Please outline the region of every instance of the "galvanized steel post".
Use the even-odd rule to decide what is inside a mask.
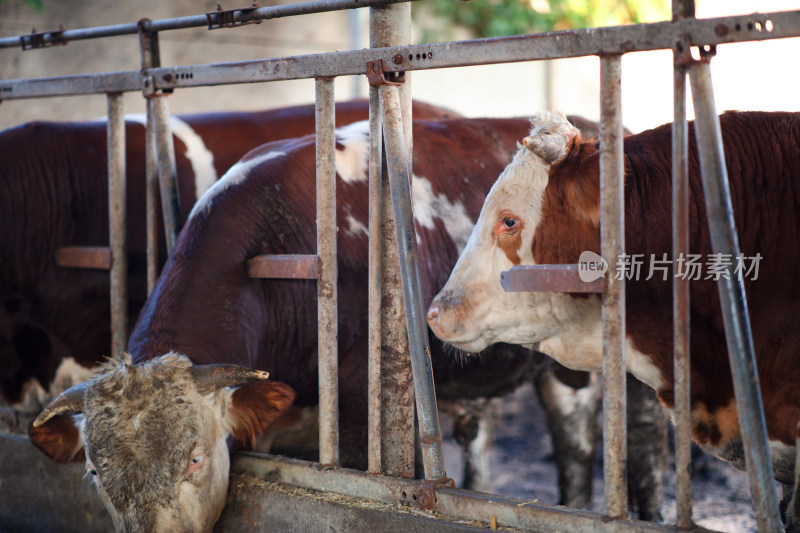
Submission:
[[[126,224],[125,126],[122,97],[122,93],[108,93],[107,98],[108,201],[109,205],[109,239],[111,255],[110,282],[111,332],[111,353],[114,355],[127,350],[128,306],[128,254]]]
[[[370,306],[370,327],[373,335],[372,360],[380,365],[380,383],[372,386],[373,401],[380,403],[380,433],[371,437],[381,442],[370,446],[374,453],[377,446],[380,454],[379,467],[382,472],[395,476],[411,478],[415,473],[414,450],[414,391],[402,290],[400,268],[395,237],[395,222],[387,173],[382,158],[371,160],[372,185],[380,183],[380,190],[371,193],[371,202],[380,197],[380,206],[371,203],[372,210],[370,233],[384,244],[374,243],[372,249],[371,268],[380,267],[380,288],[375,288]],[[406,45],[410,39],[410,4],[373,7],[370,11],[370,47]],[[380,144],[383,138],[380,119],[374,116],[371,130],[372,142]],[[371,113],[380,110],[377,87],[370,87]],[[403,116],[403,124],[411,131],[410,113]],[[379,149],[373,149],[373,153],[380,157]],[[373,468],[377,461],[373,457]],[[405,149],[410,153],[408,144]]]
[[[735,272],[732,263],[727,266],[727,275],[719,278],[718,287],[739,417],[747,467],[759,532],[782,531],[773,481],[774,477],[770,455],[751,330],[743,281]],[[692,63],[689,70],[695,114],[695,128],[713,253],[725,255],[735,261],[741,255],[736,231],[719,119],[716,113],[710,69],[710,56],[702,53],[703,59]]]
[[[675,384],[674,397],[675,427],[674,438],[676,470],[676,491],[677,527],[690,528],[692,523],[691,468],[691,429],[690,410],[691,406],[690,347],[689,278],[674,275],[673,282],[674,379]],[[688,205],[689,195],[688,172],[688,132],[686,116],[686,75],[685,56],[690,53],[688,39],[684,38],[675,44],[673,65],[674,77],[673,95],[674,99],[674,117],[672,129],[672,212],[673,266],[680,257],[687,257],[689,252],[689,216]],[[694,16],[694,0],[673,0],[673,20]]]
[[[335,128],[334,80],[330,78],[317,78],[316,83],[316,184],[317,218],[317,254],[319,258],[319,276],[317,282],[318,318],[319,394],[319,462],[324,465],[339,465],[339,437],[338,428],[339,416],[338,393],[338,350],[337,283],[338,277],[336,228],[337,224],[336,209]]]
[[[625,249],[623,131],[621,113],[621,55],[616,55],[600,56],[601,68],[600,182],[601,186],[601,252],[608,265],[607,285],[602,300],[603,348],[603,375],[604,379],[603,396],[605,509],[608,515],[615,517],[627,516],[627,483],[625,466],[627,453],[626,430],[626,368],[625,345],[626,330],[625,317],[625,276],[617,278],[619,262]]]
[[[438,417],[427,330],[420,294],[420,285],[417,244],[411,200],[409,172],[404,146],[400,102],[397,87],[384,86],[379,89],[390,186],[395,220],[396,238],[399,256],[412,369],[413,373],[423,462],[426,479],[442,479],[445,474]]]

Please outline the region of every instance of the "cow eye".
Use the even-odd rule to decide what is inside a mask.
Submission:
[[[203,467],[205,461],[207,456],[202,450],[193,452],[189,462],[186,477],[190,478]]]
[[[506,228],[511,229],[513,229],[518,223],[517,219],[511,217],[507,217],[505,218],[504,218],[503,222]]]

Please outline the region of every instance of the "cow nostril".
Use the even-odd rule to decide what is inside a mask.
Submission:
[[[439,310],[438,306],[433,306],[429,308],[427,315],[427,319],[428,323],[432,326],[436,324],[437,319],[439,315]]]

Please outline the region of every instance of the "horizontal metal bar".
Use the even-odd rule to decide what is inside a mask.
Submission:
[[[237,23],[338,10],[351,9],[413,1],[414,0],[313,0],[313,1],[263,7],[255,9],[244,8],[234,14],[233,21]],[[63,43],[72,41],[134,34],[138,33],[139,23],[130,23],[71,30],[44,32],[44,43]],[[204,14],[142,22],[143,30],[148,33],[208,26],[209,18]],[[19,47],[24,36],[0,38],[0,48],[12,48]],[[214,12],[210,13],[212,21],[216,22]]]
[[[611,518],[600,513],[547,505],[441,486],[435,488],[435,511],[444,515],[456,516],[463,520],[472,520],[489,523],[492,516],[496,517],[498,525],[537,531],[606,532],[649,532],[658,533],[695,531],[700,532],[709,531],[697,526],[689,530],[643,521]],[[399,503],[418,509],[426,487],[424,481],[370,474],[345,468],[325,469],[318,464],[305,461],[249,452],[239,452],[232,457],[231,472],[249,474],[267,481],[353,497],[388,503]]]
[[[253,257],[247,261],[247,268],[248,276],[252,278],[278,278],[301,279],[318,279],[319,273],[319,259],[317,255],[303,255],[296,254],[292,255],[262,255]]]
[[[603,277],[589,281],[583,281],[580,276],[578,264],[553,264],[549,265],[522,265],[513,267],[509,270],[501,273],[501,285],[506,292],[555,292],[578,293],[603,293],[604,281]]]
[[[137,71],[124,71],[90,74],[40,78],[23,79],[0,81],[0,99],[30,98],[87,94],[99,94],[113,92],[124,92],[141,91],[143,80],[141,72]]]
[[[106,246],[70,246],[60,248],[56,250],[55,259],[57,266],[69,268],[97,269],[102,270],[110,270],[111,266],[111,255],[110,248]]]
[[[598,55],[669,49],[687,34],[693,46],[796,37],[800,36],[800,10],[707,19],[684,19],[676,21],[554,32],[508,37],[358,50],[252,61],[156,68],[147,70],[145,76],[152,76],[156,88],[164,90],[179,88],[365,74],[367,61],[382,59],[386,71],[404,71]],[[140,90],[139,71],[64,77],[0,81],[0,98],[9,99],[99,92]],[[115,86],[99,88],[90,81],[81,81],[78,88],[69,88],[64,82],[74,83],[83,78],[90,80],[98,76],[108,78],[106,82]],[[111,80],[117,76],[126,78],[122,80]]]

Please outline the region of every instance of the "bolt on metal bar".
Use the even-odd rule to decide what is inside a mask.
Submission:
[[[378,6],[411,1],[406,0],[315,0],[307,2],[300,2],[282,5],[268,6],[254,9],[248,8],[234,13],[233,22],[238,23],[339,10]],[[136,34],[139,27],[138,23],[121,24],[81,29],[47,32],[43,32],[42,40],[43,44],[59,44],[71,41]],[[209,26],[209,18],[206,14],[149,21],[144,24],[144,30],[149,33]],[[0,48],[19,47],[24,36],[0,38]],[[210,12],[211,21],[217,23],[215,12]]]
[[[690,333],[689,280],[683,277],[674,276],[673,281],[674,380],[674,401],[675,423],[674,439],[675,451],[677,526],[689,529],[692,525],[691,463],[691,422]],[[674,83],[673,87],[674,115],[672,130],[672,225],[673,259],[689,256],[689,226],[688,141],[688,131],[686,115],[686,99],[687,71],[683,60],[683,52],[689,50],[688,39],[684,38],[675,45],[673,63]],[[695,16],[694,0],[672,0],[673,20]]]
[[[627,494],[626,461],[627,453],[626,430],[626,367],[625,344],[626,331],[625,316],[625,278],[617,279],[618,263],[625,249],[623,132],[621,112],[621,55],[613,55],[600,57],[601,95],[600,158],[601,208],[601,253],[609,265],[606,288],[602,298],[603,349],[603,414],[605,511],[609,516],[618,517],[627,516]]]
[[[398,477],[411,478],[415,476],[415,421],[414,417],[415,401],[412,366],[407,328],[407,318],[404,306],[401,267],[396,240],[396,223],[385,153],[383,146],[384,156],[373,163],[380,167],[380,224],[377,230],[381,243],[379,264],[381,279],[379,313],[376,318],[380,320],[380,400],[381,404],[380,425],[381,472]],[[370,46],[374,48],[408,43],[410,39],[410,4],[401,4],[370,9]],[[379,92],[376,88],[375,104],[380,126],[374,141],[383,145],[385,123],[381,117]],[[362,74],[367,70],[362,64]],[[406,145],[405,154],[409,151]]]
[[[769,450],[753,342],[743,282],[729,265],[726,276],[719,277],[718,287],[728,350],[733,377],[735,395],[757,523],[759,532],[781,532],[781,524],[773,482],[774,476]],[[735,225],[720,125],[715,106],[709,59],[705,58],[690,65],[689,72],[696,119],[694,123],[713,253],[729,254],[734,258],[739,256],[740,250]]]
[[[378,474],[382,471],[381,448],[381,396],[382,392],[381,381],[381,294],[382,290],[381,267],[382,243],[382,162],[383,158],[380,113],[378,90],[375,86],[369,88],[369,132],[370,145],[369,168],[369,205],[368,278],[368,473]]]
[[[115,355],[127,350],[128,306],[128,263],[126,221],[125,127],[122,93],[108,93],[107,98],[107,109],[108,121],[107,128],[108,174],[109,233],[111,256],[110,285],[111,330],[111,353]]]
[[[439,479],[445,476],[439,424],[427,331],[420,294],[420,281],[417,261],[418,255],[410,192],[410,179],[405,151],[401,118],[400,99],[397,87],[383,85],[379,90],[390,185],[395,221],[396,237],[398,250],[413,374],[423,462],[426,479]]]
[[[319,260],[319,277],[317,283],[318,315],[319,399],[319,462],[324,465],[339,465],[339,449],[338,356],[338,290],[337,283],[338,277],[336,227],[335,111],[334,82],[333,78],[318,78],[316,82],[316,181],[317,215],[317,253]]]

